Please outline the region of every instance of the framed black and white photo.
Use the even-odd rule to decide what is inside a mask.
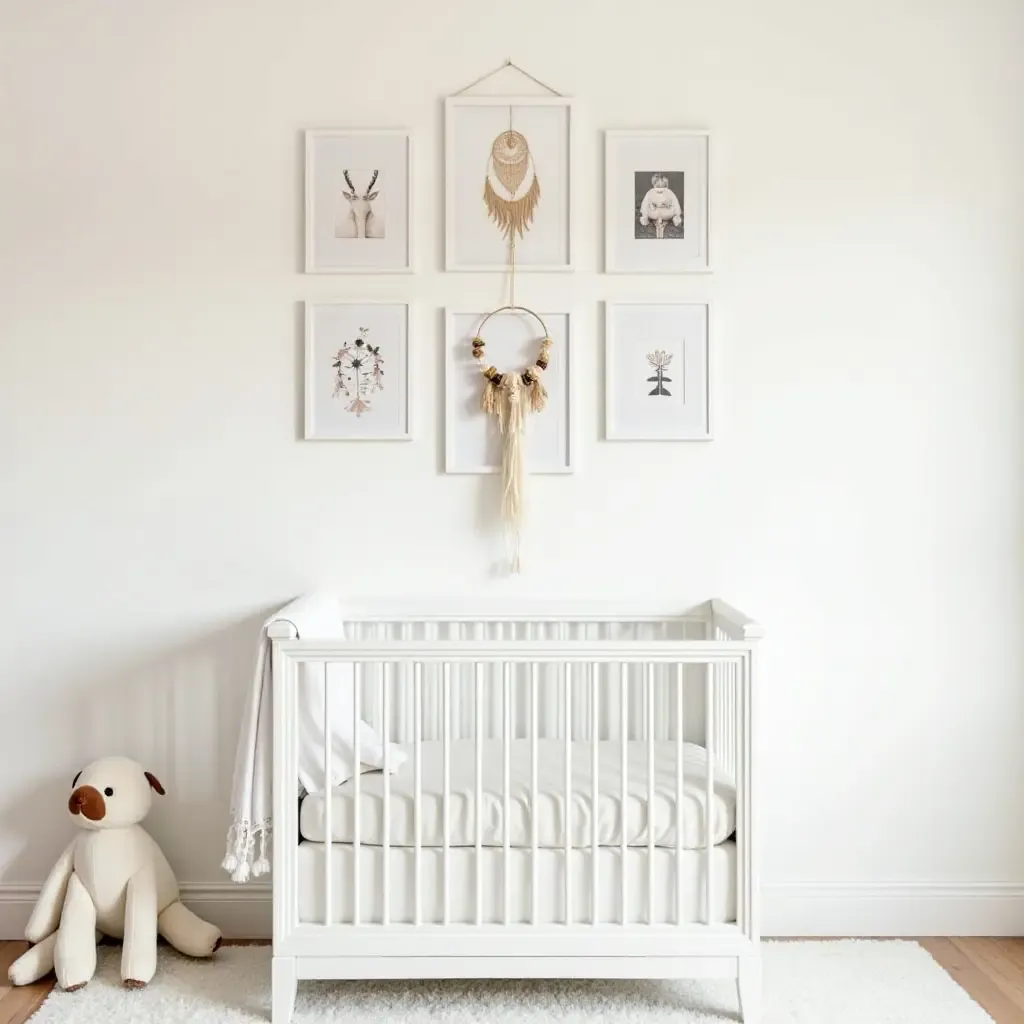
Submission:
[[[409,132],[401,130],[312,130],[306,132],[305,203],[305,265],[307,273],[399,273],[412,271],[412,140]]]
[[[605,432],[607,440],[710,440],[712,436],[711,413],[711,382],[710,307],[702,303],[615,303],[606,305],[605,346]]]
[[[317,302],[305,304],[305,438],[309,440],[410,440],[412,436],[409,393],[409,306],[401,303],[375,302]]]
[[[488,474],[500,472],[502,446],[497,417],[485,414],[480,405],[486,381],[481,371],[483,363],[473,357],[473,340],[487,312],[446,311],[445,421],[446,455],[445,466],[448,473]],[[571,383],[573,368],[572,341],[572,315],[568,312],[538,312],[552,343],[549,364],[542,381],[549,395],[546,407],[540,412],[525,415],[525,465],[527,473],[548,474],[571,473],[575,470],[576,451]],[[536,361],[543,333],[536,319],[523,311],[503,311],[489,318],[481,335],[486,343],[486,362],[503,372],[524,370]]]
[[[575,170],[574,146],[575,126],[573,99],[562,97],[458,96],[446,99],[445,177],[446,181],[446,268],[450,271],[502,271],[509,267],[510,239],[514,239],[516,271],[565,271],[573,269],[574,192],[570,183]]]
[[[705,272],[711,270],[709,248],[710,215],[709,164],[710,137],[708,132],[675,130],[653,131],[606,131],[605,144],[605,194],[606,206],[605,239],[607,272],[653,273]]]

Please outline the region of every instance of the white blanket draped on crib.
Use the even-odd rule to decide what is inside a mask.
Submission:
[[[269,872],[268,843],[272,830],[272,648],[266,631],[273,622],[286,621],[292,624],[301,639],[345,639],[345,617],[336,595],[316,594],[297,599],[266,620],[261,631],[254,676],[243,714],[236,755],[230,810],[231,818],[223,867],[239,884]],[[354,674],[351,665],[330,665],[327,670],[313,664],[301,666],[298,684],[298,771],[300,787],[310,793],[323,791],[324,685],[332,685],[331,725],[332,761],[331,786],[337,786],[354,775]],[[360,722],[358,771],[378,770],[383,764],[383,739],[370,725]],[[405,760],[405,753],[390,743],[389,767],[395,772]]]

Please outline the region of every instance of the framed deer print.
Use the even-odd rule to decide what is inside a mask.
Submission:
[[[312,440],[411,440],[409,372],[410,353],[409,336],[410,309],[406,304],[381,302],[318,302],[305,304],[305,439]]]
[[[605,340],[605,435],[607,440],[711,440],[711,388],[710,307],[705,304],[681,303],[617,303],[606,305]]]
[[[517,272],[573,270],[574,255],[574,192],[570,183],[576,170],[574,101],[560,96],[457,96],[446,99],[445,125],[446,233],[446,268],[450,271],[505,271],[513,260]]]
[[[605,264],[607,272],[644,273],[706,272],[711,269],[709,250],[710,215],[709,162],[709,133],[702,131],[667,130],[663,131],[610,131],[605,133]]]
[[[359,273],[412,272],[412,140],[409,132],[401,130],[352,130],[310,130],[305,134],[305,268],[307,273]]]

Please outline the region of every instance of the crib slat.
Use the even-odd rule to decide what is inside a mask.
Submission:
[[[353,791],[353,926],[360,925],[361,862],[360,853],[361,829],[361,801],[360,740],[361,706],[361,688],[354,685],[353,714],[353,762],[354,766]]]
[[[591,696],[591,768],[592,782],[591,817],[591,924],[596,927],[599,922],[598,903],[599,881],[598,844],[599,806],[600,798],[598,756],[599,752],[599,665],[595,663],[590,666],[589,688]]]
[[[565,925],[569,926],[573,923],[572,918],[571,851],[571,838],[573,813],[571,772],[572,764],[572,689],[568,663],[562,662],[561,669],[565,703],[564,731],[565,774],[564,855]]]
[[[410,666],[407,661],[403,667],[404,678],[402,687],[403,699],[399,702],[397,724],[397,735],[401,741],[407,742],[409,738],[408,734],[409,726],[408,714],[409,706],[409,680]],[[407,641],[412,640],[412,624],[408,622],[402,622],[400,630],[400,640]]]
[[[531,924],[538,925],[538,894],[537,890],[538,858],[538,764],[537,757],[538,735],[538,665],[534,662],[530,666],[530,739],[531,761],[530,805],[531,825]]]
[[[477,926],[482,924],[482,826],[483,816],[482,791],[482,761],[483,713],[483,687],[484,667],[482,663],[475,663],[475,699],[474,703],[475,715],[475,801],[474,805],[475,815],[475,854],[474,858],[476,890],[475,897],[475,918]]]
[[[443,814],[443,868],[442,921],[445,926],[449,923],[450,838],[449,831],[450,803],[450,715],[451,665],[447,662],[443,663],[442,697],[443,792],[442,810]]]
[[[421,925],[421,875],[422,841],[421,786],[422,762],[422,664],[417,662],[413,665],[414,769],[414,791],[413,795],[414,823],[414,925]]]
[[[510,875],[510,757],[511,735],[511,682],[512,664],[505,661],[503,669],[503,881],[504,922],[507,926],[510,922],[511,892]]]
[[[712,920],[713,866],[713,857],[714,762],[715,756],[714,719],[714,709],[715,691],[713,669],[713,663],[708,663],[705,680],[705,709],[706,713],[705,734],[707,768],[704,823],[705,829],[705,920],[709,925]]]
[[[654,689],[655,666],[649,663],[646,667],[646,691],[645,702],[647,713],[646,729],[647,757],[647,878],[647,923],[653,925],[654,907],[654,844],[655,822],[654,737]]]
[[[684,731],[683,707],[684,697],[684,666],[680,663],[676,667],[676,810],[675,818],[676,840],[675,860],[676,866],[676,924],[682,926],[684,912],[683,897],[683,817],[684,767],[683,763],[684,753],[683,739]]]
[[[628,731],[629,707],[628,666],[624,663],[619,663],[620,703],[620,748],[621,764],[620,855],[621,889],[620,895],[621,923],[624,927],[627,922],[627,836],[628,814]]]
[[[390,803],[391,790],[389,748],[390,744],[390,689],[383,667],[380,676],[382,719],[382,734],[383,755],[382,762],[383,784],[383,807],[382,814],[383,836],[383,848],[382,855],[383,861],[382,924],[387,927],[390,923]]]
[[[324,661],[323,666],[324,700],[324,717],[323,748],[324,778],[323,786],[325,847],[324,882],[325,901],[324,914],[324,924],[329,926],[331,922],[332,898],[332,856],[333,852],[332,811],[333,798],[331,763],[331,734],[332,690],[328,678],[328,665]],[[357,686],[359,678],[359,665],[354,665],[353,669]]]

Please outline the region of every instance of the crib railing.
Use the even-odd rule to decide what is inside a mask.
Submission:
[[[442,741],[441,919],[436,924],[450,926],[450,755],[455,723],[473,739],[475,768],[473,860],[476,904],[472,921],[459,923],[479,931],[551,928],[538,908],[538,743],[545,731],[540,726],[554,703],[558,711],[553,731],[564,746],[563,927],[573,931],[654,927],[659,920],[678,931],[714,925],[714,812],[716,763],[724,766],[736,786],[736,928],[752,940],[757,938],[751,725],[754,644],[760,631],[729,608],[704,625],[704,639],[451,639],[406,637],[335,642],[276,640],[274,644],[275,941],[300,929],[295,848],[298,842],[298,690],[301,674],[316,673],[327,682],[327,666],[341,666],[352,690],[343,696],[332,682],[323,686],[323,722],[332,721],[335,700],[351,700],[353,737],[358,745],[361,720],[373,722],[384,739],[382,851],[378,921],[363,911],[366,881],[362,876],[360,795],[365,780],[357,771],[351,781],[353,806],[351,919],[340,925],[334,916],[335,857],[341,855],[333,836],[333,801],[325,795],[322,922],[302,922],[301,928],[345,929],[364,937],[383,928],[430,930],[423,920],[422,747],[427,736]],[[397,733],[413,746],[413,914],[411,926],[392,920],[390,814],[392,782],[389,746]],[[696,924],[684,914],[684,741],[698,737],[707,750],[701,914]],[[526,922],[513,921],[510,903],[511,814],[510,749],[513,738],[530,742],[529,916]],[[502,739],[501,920],[485,923],[482,767],[484,739]],[[601,915],[602,898],[614,880],[603,878],[598,812],[600,785],[599,744],[605,738],[621,744],[618,913]],[[660,739],[674,743],[676,837],[668,852],[674,884],[674,908],[656,907],[655,746]],[[589,892],[578,907],[574,899],[572,815],[574,785],[572,750],[582,742],[590,745],[590,836],[582,852]],[[628,741],[645,743],[648,817],[645,846],[630,845],[626,824],[629,776]],[[635,907],[626,863],[631,854],[647,858],[643,907]],[[437,713],[425,714],[424,688],[427,675],[437,683]],[[686,721],[693,702],[683,691],[698,685],[703,721]],[[323,739],[323,777],[332,776],[332,750],[326,724]],[[400,720],[394,713],[396,702],[405,709]]]

